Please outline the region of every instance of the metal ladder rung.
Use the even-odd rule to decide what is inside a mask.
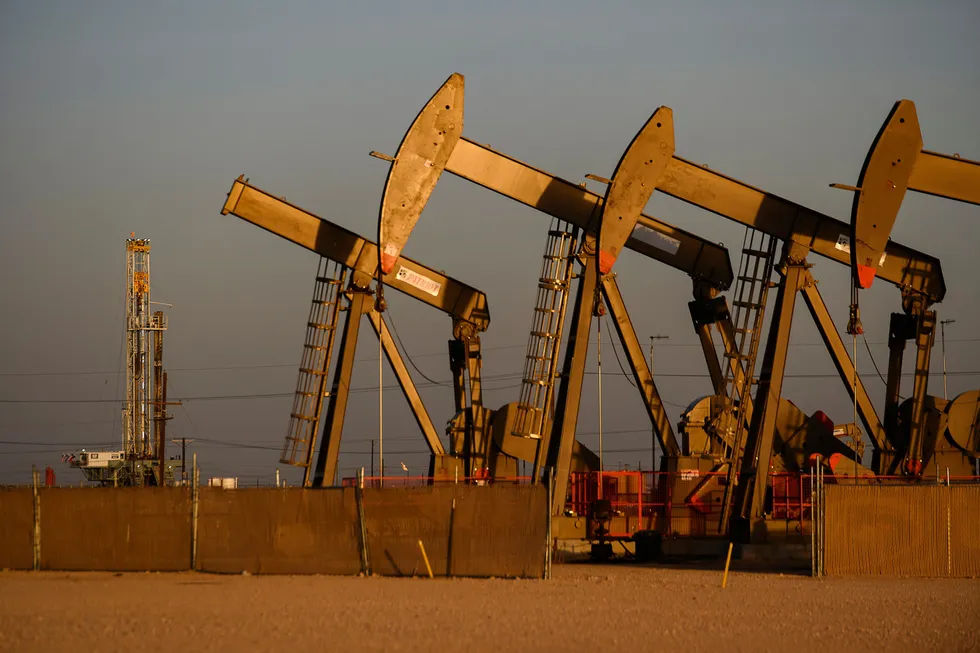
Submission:
[[[727,361],[732,359],[737,360],[745,360],[749,358],[749,354],[744,354],[737,352],[733,353],[725,352],[724,357]]]
[[[312,376],[324,376],[329,372],[318,370],[319,369],[303,368],[302,367],[298,369],[302,373],[308,374]]]
[[[543,386],[547,384],[547,380],[531,378],[524,378],[521,382],[526,383]]]
[[[557,337],[557,335],[549,332],[532,331],[531,334],[532,336],[542,338],[553,339]]]
[[[528,353],[525,357],[526,360],[543,361],[550,360],[551,356],[540,356],[529,354]]]
[[[560,291],[564,291],[567,287],[568,284],[558,281],[551,280],[541,278],[543,279],[539,279],[538,287],[542,289]]]
[[[317,397],[317,392],[310,392],[298,390],[294,394],[296,395],[313,398]],[[328,397],[332,394],[328,391],[324,391],[321,396],[324,397]]]
[[[760,258],[770,258],[770,252],[765,250],[749,249],[742,249],[744,255],[753,256]]]
[[[312,344],[308,343],[305,343],[304,346],[307,350],[318,351],[327,351],[327,347]]]
[[[734,301],[732,306],[750,309],[757,309],[761,307],[761,304],[744,301]]]

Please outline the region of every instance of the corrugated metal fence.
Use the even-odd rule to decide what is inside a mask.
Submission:
[[[366,561],[370,572],[382,575],[427,575],[422,546],[434,576],[544,577],[548,515],[547,489],[542,486],[479,486],[457,485],[406,489],[366,489],[361,492],[353,488],[313,490],[297,489],[237,489],[200,488],[196,494],[189,488],[31,488],[0,491],[0,568],[24,569],[136,571],[195,570],[222,573],[360,574]]]
[[[830,576],[860,575],[875,576],[980,577],[980,485],[901,486],[829,484],[824,487],[824,532],[823,572]]]

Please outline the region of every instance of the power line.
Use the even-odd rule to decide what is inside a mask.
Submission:
[[[284,392],[282,393],[256,393],[229,395],[183,396],[175,399],[183,402],[282,398],[293,397],[295,392]],[[0,399],[0,404],[93,404],[122,403],[124,399]],[[839,379],[839,374],[828,373],[824,374],[784,374],[785,379]],[[663,378],[687,378],[696,379],[711,378],[707,373],[661,373],[656,376]],[[980,370],[947,372],[947,376],[980,376]],[[520,383],[484,388],[486,392],[520,387]],[[377,391],[377,387],[352,388],[348,393],[353,394]],[[416,384],[417,388],[424,389],[442,387],[440,384]],[[398,390],[401,386],[395,385],[384,386],[383,390]],[[629,376],[624,373],[606,372],[610,376]],[[914,372],[902,373],[903,377],[915,376]],[[930,376],[941,376],[942,372],[930,372]],[[586,371],[585,375],[594,375],[598,372]],[[520,375],[504,375],[508,378],[516,378]]]
[[[234,371],[286,368],[298,368],[298,363],[284,364],[189,367],[168,368],[168,372]],[[0,377],[36,377],[59,376],[101,376],[124,375],[126,371],[65,371],[61,372],[0,372]],[[659,344],[657,348],[684,347],[702,347],[701,343],[685,343],[676,342]],[[483,351],[518,349],[526,348],[526,344],[480,348]],[[814,343],[790,343],[789,347],[825,347],[823,341]],[[410,358],[421,358],[439,356],[448,356],[448,352],[437,352],[410,356]],[[959,339],[947,339],[947,343],[980,342],[980,338],[961,338]],[[371,358],[358,358],[355,362],[369,362],[378,361],[377,357]],[[871,342],[866,344],[877,346],[888,345],[884,342]],[[649,345],[641,345],[642,348],[649,349]],[[721,348],[722,344],[717,344],[715,348]],[[447,382],[435,382],[441,384]]]
[[[283,398],[294,396],[295,392],[282,392],[280,393],[253,393],[229,395],[185,396],[176,397],[175,401],[204,401],[254,399]],[[123,403],[125,399],[0,399],[0,404],[39,404],[62,403],[101,404],[110,403]],[[509,373],[484,377],[485,381],[502,381],[520,378],[520,374]],[[377,391],[377,387],[370,386],[350,389],[348,393],[353,394]],[[493,387],[485,387],[484,391],[492,391],[518,387],[520,383]],[[444,387],[441,383],[420,383],[415,386],[420,389]],[[400,385],[395,384],[384,386],[383,390],[400,390]]]

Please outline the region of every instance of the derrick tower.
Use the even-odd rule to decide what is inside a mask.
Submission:
[[[128,458],[141,459],[154,457],[156,443],[151,441],[151,426],[154,421],[154,397],[162,391],[160,375],[153,369],[163,364],[158,355],[151,361],[151,338],[155,341],[162,341],[162,336],[167,327],[166,318],[163,312],[150,313],[150,239],[138,239],[132,232],[126,242],[127,257],[126,344],[127,355],[126,378],[126,402],[123,412],[122,448]]]

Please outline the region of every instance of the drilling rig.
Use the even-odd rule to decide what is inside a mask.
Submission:
[[[81,470],[88,481],[105,486],[161,486],[174,484],[174,463],[165,459],[165,435],[167,419],[166,374],[163,368],[163,336],[168,326],[164,311],[151,311],[150,288],[150,239],[137,238],[132,232],[126,242],[126,368],[125,372],[126,398],[122,413],[121,448],[108,451],[82,451],[71,454],[67,461],[71,467]]]

